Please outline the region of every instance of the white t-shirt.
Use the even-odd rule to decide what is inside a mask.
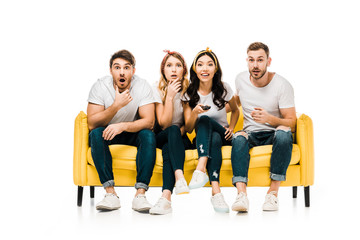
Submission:
[[[179,91],[175,96],[173,102],[173,106],[172,125],[178,126],[179,128],[184,125],[183,107],[182,105],[181,98],[181,94]],[[155,100],[156,103],[159,103],[163,104],[160,90],[158,88],[158,83],[157,81],[153,87],[153,93]]]
[[[138,112],[138,108],[145,105],[155,102],[152,91],[151,86],[147,82],[147,81],[135,75],[134,75],[131,81],[131,85],[129,91],[132,98],[132,101],[118,111],[108,125],[115,123],[124,122],[130,122],[139,119]],[[112,105],[115,99],[115,89],[113,85],[113,80],[112,76],[105,76],[105,77],[98,79],[92,87],[89,94],[88,102],[100,105],[103,105],[106,109]]]
[[[200,97],[198,104],[208,105],[212,107],[206,112],[202,113],[198,115],[198,118],[204,115],[208,116],[215,120],[216,121],[221,125],[225,127],[226,127],[230,126],[227,120],[227,115],[225,107],[220,110],[218,108],[214,103],[213,100],[213,92],[211,92],[207,95],[205,96],[201,95],[198,91],[198,93]],[[230,85],[223,81],[224,87],[227,91],[227,93],[224,97],[224,100],[228,102],[229,101],[230,101],[234,94],[230,86]],[[182,101],[188,101],[189,97],[185,92],[183,99],[182,97]]]
[[[263,124],[255,122],[251,116],[251,112],[254,111],[254,107],[260,107],[267,111],[270,114],[280,118],[282,117],[280,111],[281,108],[290,108],[295,107],[294,98],[294,91],[290,83],[286,79],[276,73],[273,78],[267,86],[263,87],[256,87],[251,83],[250,78],[250,74],[247,70],[237,75],[235,82],[236,88],[236,92],[240,99],[243,111],[244,117],[244,126],[243,130],[247,132],[253,132],[275,130],[275,127],[268,124]]]

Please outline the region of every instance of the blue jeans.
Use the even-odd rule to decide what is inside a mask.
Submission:
[[[206,167],[209,175],[210,181],[215,181],[219,182],[221,165],[222,165],[222,156],[221,147],[224,145],[231,145],[231,141],[227,141],[225,138],[226,129],[217,122],[211,118],[207,116],[201,116],[196,124],[195,131],[196,129],[196,136],[195,140],[199,158],[202,157],[208,157],[208,161]]]
[[[135,133],[123,132],[117,135],[111,140],[104,140],[102,136],[105,127],[100,127],[91,131],[89,135],[89,139],[92,157],[103,187],[115,186],[112,165],[112,157],[109,149],[109,145],[118,144],[124,144],[138,147],[136,158],[136,166],[137,174],[135,188],[138,189],[140,188],[148,190],[148,185],[152,176],[156,155],[156,146],[155,135],[151,130],[145,129]]]
[[[279,130],[274,131],[252,132],[247,133],[247,137],[237,134],[235,136],[232,141],[232,146],[231,159],[233,171],[233,177],[232,181],[235,187],[236,182],[241,182],[248,183],[248,173],[250,158],[249,151],[252,147],[264,145],[273,145],[270,163],[270,179],[277,181],[286,181],[286,172],[290,162],[292,153],[293,141],[292,133],[289,128],[289,131]]]
[[[156,136],[156,141],[157,147],[162,149],[163,163],[163,186],[162,190],[169,190],[172,192],[175,185],[175,174],[174,174],[176,170],[183,170],[184,166],[185,156],[185,150],[191,148],[191,143],[187,135],[181,136],[181,132],[179,126],[173,125],[160,132]]]

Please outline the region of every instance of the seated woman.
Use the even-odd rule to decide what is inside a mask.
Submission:
[[[239,117],[239,111],[233,96],[233,92],[229,85],[222,82],[222,73],[219,62],[215,54],[207,48],[207,49],[198,53],[193,62],[190,72],[190,84],[182,99],[184,103],[185,130],[190,133],[195,127],[196,135],[196,145],[199,157],[198,164],[190,182],[189,187],[191,189],[199,188],[205,185],[209,180],[209,178],[206,173],[206,168],[210,177],[210,182],[212,186],[212,194],[211,201],[215,211],[222,212],[229,212],[229,208],[225,201],[220,189],[219,182],[221,163],[222,165],[222,156],[221,147],[224,145],[231,145],[233,131]],[[230,125],[227,121],[227,115],[225,106],[228,102],[231,112],[231,116]]]
[[[162,195],[156,204],[149,210],[150,214],[166,214],[172,212],[171,203],[171,195],[176,182],[175,193],[178,194],[189,193],[189,189],[183,173],[184,162],[185,158],[185,149],[191,148],[191,143],[185,131],[184,124],[183,108],[180,98],[185,92],[189,84],[187,77],[187,70],[185,61],[180,53],[167,51],[167,53],[163,59],[160,70],[161,74],[160,80],[157,86],[154,90],[156,113],[157,126],[155,128],[157,147],[162,149],[163,161],[163,182]]]

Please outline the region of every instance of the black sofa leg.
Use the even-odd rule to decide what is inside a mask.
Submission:
[[[83,188],[82,186],[78,186],[78,190],[77,201],[77,206],[80,207],[82,206],[83,189]]]
[[[310,186],[306,186],[308,187],[304,187],[305,205],[305,207],[310,207]]]
[[[95,193],[94,189],[95,187],[94,186],[90,186],[90,198],[94,198]]]
[[[293,190],[292,188],[293,192],[293,198],[297,198],[297,186],[293,186]]]

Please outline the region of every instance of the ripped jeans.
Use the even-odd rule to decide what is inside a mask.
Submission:
[[[227,141],[225,138],[226,129],[217,122],[208,116],[205,115],[200,117],[197,123],[195,128],[196,132],[196,136],[195,140],[199,158],[202,157],[208,157],[206,168],[209,175],[210,181],[215,181],[219,182],[221,165],[222,165],[222,154],[221,149],[223,145],[231,145],[231,141]]]
[[[232,146],[231,159],[233,171],[233,177],[232,182],[235,187],[236,182],[241,182],[248,183],[248,173],[250,158],[249,151],[252,147],[266,145],[273,145],[270,163],[270,179],[277,181],[286,181],[286,172],[291,160],[293,141],[291,130],[279,130],[281,129],[275,131],[249,132],[244,136],[237,132],[232,141]]]

